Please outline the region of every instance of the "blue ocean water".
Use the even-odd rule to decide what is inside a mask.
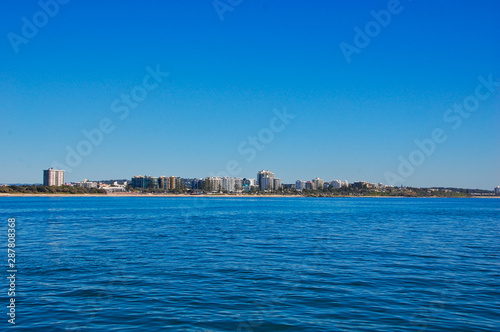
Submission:
[[[500,227],[500,199],[332,198],[188,198],[38,197],[0,198],[0,231],[3,247],[7,248],[7,218],[16,217],[16,330],[21,331],[411,331],[500,331]],[[9,329],[8,316],[7,250],[3,250],[1,302],[3,308],[1,330]]]

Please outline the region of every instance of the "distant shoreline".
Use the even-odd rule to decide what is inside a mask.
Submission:
[[[199,197],[220,198],[295,198],[372,198],[469,198],[500,199],[500,196],[481,196],[459,197],[424,196],[419,197],[403,196],[351,196],[347,195],[331,196],[313,196],[291,195],[243,195],[221,194],[212,195],[208,194],[193,195],[173,194],[94,194],[7,194],[1,193],[0,197],[75,197],[130,197],[147,198],[156,197],[179,198]]]

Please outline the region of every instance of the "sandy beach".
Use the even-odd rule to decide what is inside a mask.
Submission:
[[[124,193],[102,194],[9,194],[1,193],[0,197],[136,197],[141,198],[150,197],[184,198],[195,197],[222,198],[285,198],[283,197],[294,198],[317,197],[315,196],[287,195],[249,195],[227,194],[202,194],[196,195],[186,194],[144,194]],[[338,196],[320,196],[316,198],[393,198],[472,198],[495,199],[499,199],[500,196],[483,196],[461,197],[441,197],[437,196],[419,197],[393,196],[344,196],[340,195]]]
[[[0,194],[0,197],[173,197],[177,198],[198,197],[215,197],[213,198],[222,197],[245,197],[249,198],[270,197],[305,197],[307,196],[295,195],[243,195],[221,194],[212,195],[208,194],[193,195],[175,194],[142,194],[124,193],[122,194],[116,193],[112,194]]]

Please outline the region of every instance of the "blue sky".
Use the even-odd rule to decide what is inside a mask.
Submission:
[[[488,94],[467,117],[454,113],[455,121],[445,120],[448,109],[475,95],[480,76],[500,82],[500,3],[496,1],[401,1],[397,7],[392,1],[220,1],[219,6],[228,10],[219,14],[211,1],[91,1],[73,0],[59,6],[52,16],[38,13],[43,10],[37,1],[5,1],[0,16],[0,112],[2,125],[0,131],[0,183],[36,183],[42,181],[42,170],[55,164],[67,166],[66,180],[129,178],[137,174],[203,177],[226,170],[228,161],[236,162],[238,171],[229,175],[254,178],[259,169],[270,169],[286,183],[313,178],[359,180],[388,183],[389,179],[411,186],[448,186],[491,189],[500,184],[499,158],[500,87],[480,88],[482,95]],[[366,26],[375,28],[368,37],[370,41],[351,55],[349,63],[340,48],[341,42],[355,47],[356,26],[366,34]],[[112,108],[113,102],[134,91],[140,100],[124,119]],[[102,136],[98,145],[90,143],[81,131],[97,129],[104,118],[114,130]],[[295,117],[269,140],[270,121],[284,109]],[[447,138],[425,154],[414,142],[431,139],[435,128],[440,128]],[[249,137],[260,137],[266,141],[253,159],[237,150],[240,144],[248,148]],[[76,150],[89,145],[93,149],[70,167],[67,162],[68,149]],[[378,12],[396,7],[387,24],[375,23],[371,11]],[[148,68],[168,73],[160,82],[148,77]],[[139,94],[145,77],[149,85],[157,85],[144,96]],[[23,26],[35,19],[39,25],[36,33]],[[405,170],[401,158],[411,164],[412,171]]]

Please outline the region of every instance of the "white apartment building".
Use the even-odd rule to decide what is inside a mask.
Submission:
[[[43,183],[44,186],[59,186],[64,185],[64,170],[57,170],[53,168],[49,168],[48,170],[44,170]]]

